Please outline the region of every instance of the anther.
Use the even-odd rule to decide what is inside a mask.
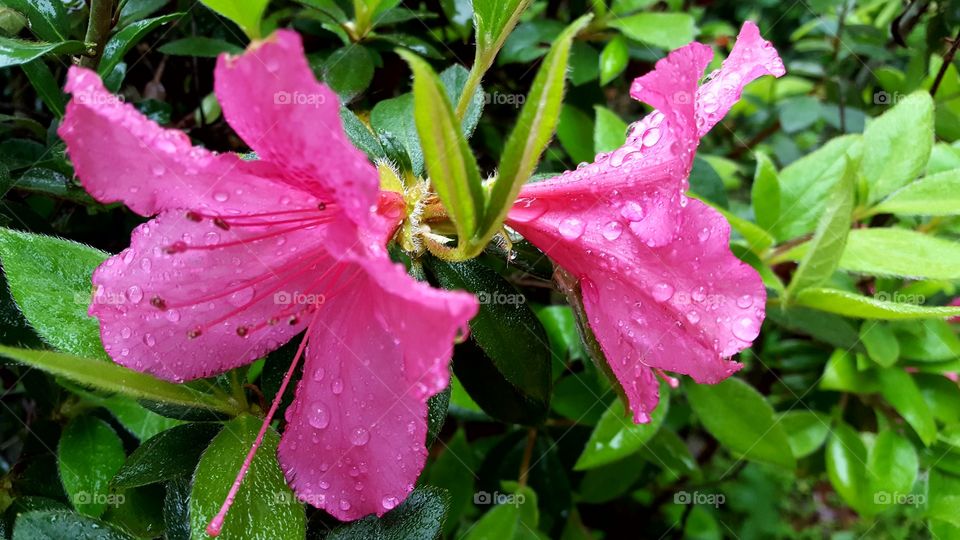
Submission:
[[[247,337],[249,331],[248,327],[244,326],[237,326],[236,331],[237,335],[241,337]]]
[[[293,316],[289,318],[288,323],[290,326],[298,324],[299,320],[299,318],[295,316]]]
[[[217,227],[223,230],[229,230],[230,228],[229,224],[221,218],[217,217],[213,219],[213,224]]]
[[[200,214],[196,212],[191,210],[186,212],[186,218],[191,221],[195,222],[199,222],[203,219],[201,215]]]
[[[200,328],[195,328],[187,332],[187,337],[190,339],[194,339],[198,337],[202,334],[202,332]]]
[[[165,310],[167,306],[165,300],[155,294],[150,300],[150,304],[154,307],[161,310]]]
[[[326,203],[324,202],[320,202],[317,206],[318,210],[322,211],[326,209]]]
[[[182,241],[177,241],[172,244],[166,247],[165,250],[167,254],[174,254],[181,253],[187,250],[187,244]]]

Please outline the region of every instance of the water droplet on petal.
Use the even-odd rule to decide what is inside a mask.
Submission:
[[[615,240],[620,237],[622,233],[623,227],[619,222],[615,221],[611,221],[604,225],[602,230],[602,234],[607,240],[611,241]]]
[[[362,446],[366,444],[369,440],[369,433],[365,428],[359,427],[353,430],[350,434],[350,440],[353,445],[358,446]]]
[[[214,200],[218,202],[225,202],[229,199],[229,194],[225,192],[215,192],[213,196]]]
[[[651,293],[654,299],[658,302],[664,302],[668,300],[673,296],[674,292],[674,288],[667,283],[659,283],[653,287]]]
[[[396,507],[399,501],[396,497],[386,496],[382,499],[381,503],[384,509],[390,510]]]
[[[536,198],[520,198],[511,209],[509,215],[511,220],[516,222],[523,223],[532,221],[542,216],[547,211],[548,207],[547,202]]]
[[[329,425],[330,417],[327,407],[322,402],[315,402],[310,407],[308,414],[308,421],[311,426],[318,429],[324,429]]]
[[[746,309],[752,306],[753,302],[753,298],[750,294],[746,294],[737,298],[736,305],[742,309]]]
[[[574,217],[564,219],[559,225],[558,228],[559,233],[565,238],[569,240],[574,240],[580,237],[583,233],[585,228],[585,224],[581,219]]]
[[[752,341],[759,334],[759,322],[755,319],[751,317],[743,317],[733,323],[732,332],[735,337],[747,342]]]

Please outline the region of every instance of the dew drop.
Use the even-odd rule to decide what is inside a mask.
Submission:
[[[308,421],[311,426],[318,429],[324,429],[329,425],[330,417],[327,407],[322,402],[316,402],[311,405],[308,416]]]
[[[622,233],[623,227],[619,222],[615,221],[611,221],[604,225],[602,230],[602,234],[608,241],[613,241],[620,237]]]
[[[735,337],[747,342],[752,341],[757,335],[759,331],[759,324],[756,319],[749,317],[742,317],[733,324],[732,331]]]
[[[353,445],[358,446],[362,446],[366,444],[369,440],[369,433],[365,428],[359,427],[353,430],[350,434],[350,440]]]
[[[343,391],[343,383],[341,379],[337,379],[332,382],[331,386],[331,390],[334,395],[340,395]]]
[[[558,228],[559,233],[565,238],[569,240],[574,240],[580,237],[583,233],[585,228],[585,224],[581,219],[574,217],[564,219],[559,225]]]
[[[737,298],[736,303],[739,308],[743,309],[747,309],[753,305],[753,298],[750,294],[746,294]]]
[[[644,213],[642,205],[635,201],[627,201],[621,209],[620,214],[626,219],[632,222],[637,222],[642,220],[644,216]]]
[[[510,219],[515,222],[524,223],[532,221],[542,216],[548,210],[548,204],[543,200],[535,198],[521,198],[515,203],[510,212]]]
[[[127,297],[132,303],[136,304],[140,303],[143,298],[143,291],[138,285],[134,285],[127,289]]]
[[[674,288],[667,283],[660,283],[654,286],[651,293],[654,299],[658,302],[664,302],[668,300],[673,296],[674,292]]]
[[[229,199],[229,194],[225,192],[215,192],[213,196],[214,200],[218,202],[225,202]]]
[[[351,504],[345,499],[341,499],[339,503],[340,510],[347,511],[351,508]]]
[[[387,510],[391,510],[396,507],[399,501],[396,497],[388,496],[384,496],[381,502],[382,507]]]

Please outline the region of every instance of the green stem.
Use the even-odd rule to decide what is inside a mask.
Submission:
[[[92,69],[96,69],[103,51],[112,26],[114,0],[91,0],[89,10],[89,20],[84,42],[94,44],[94,53],[81,59],[80,65]]]
[[[457,119],[462,122],[474,94],[485,72],[493,61],[481,58],[478,51],[477,57],[469,73],[462,92],[458,101],[455,113]]]

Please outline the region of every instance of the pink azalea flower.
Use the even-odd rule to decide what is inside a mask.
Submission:
[[[626,143],[612,153],[598,155],[595,162],[548,180],[525,185],[506,222],[579,281],[588,321],[629,401],[636,423],[647,422],[660,397],[656,374],[668,371],[690,375],[699,383],[717,383],[742,367],[739,363],[725,359],[749,346],[758,334],[765,312],[766,292],[758,274],[729,251],[729,225],[721,215],[698,200],[687,199],[688,178],[699,139],[727,113],[747,83],[764,74],[782,75],[785,67],[770,43],[762,39],[755,24],[746,22],[728,59],[701,85],[697,84],[713,55],[711,47],[693,42],[660,60],[653,71],[633,81],[631,95],[657,109],[631,127]]]
[[[207,530],[216,534],[300,357],[306,356],[303,376],[286,417],[287,423],[277,454],[288,481],[300,498],[345,521],[387,512],[407,496],[424,465],[427,399],[448,385],[448,365],[455,337],[477,310],[476,298],[466,293],[438,291],[414,280],[390,260],[384,247],[402,218],[403,203],[397,194],[379,192],[377,171],[348,140],[339,121],[337,97],[313,77],[297,33],[282,30],[238,57],[220,56],[215,73],[217,96],[229,123],[259,156],[254,162],[192,146],[186,134],[158,126],[106,91],[94,72],[72,67],[66,89],[73,95],[60,131],[81,181],[91,194],[103,202],[121,201],[142,216],[157,216],[133,231],[131,246],[99,267],[92,278],[97,291],[89,313],[99,319],[103,344],[115,362],[175,382],[218,374],[259,358],[302,332],[306,333],[277,398],[220,514]]]

